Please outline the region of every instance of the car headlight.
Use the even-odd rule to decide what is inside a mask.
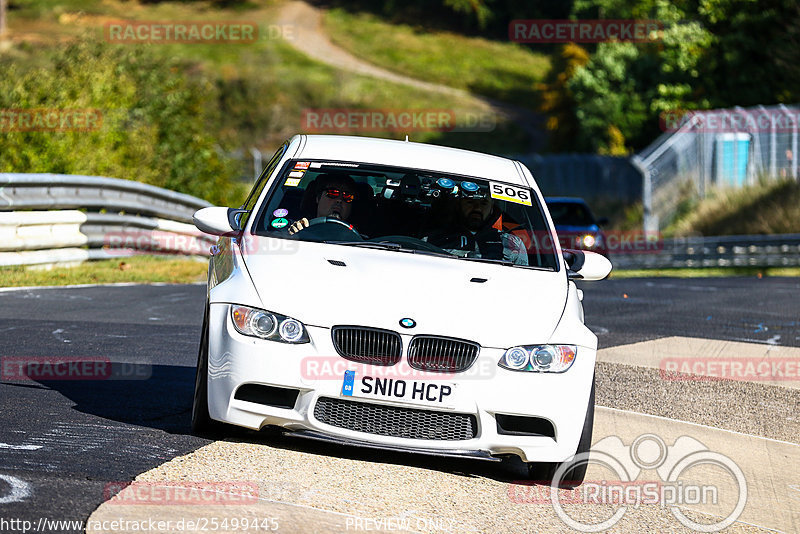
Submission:
[[[587,234],[582,237],[582,242],[583,246],[587,248],[591,248],[594,247],[597,242],[597,240],[594,235],[590,234]]]
[[[243,306],[231,306],[231,318],[234,326],[239,333],[263,339],[295,344],[308,343],[309,339],[304,326],[300,321],[277,313]]]
[[[570,368],[576,359],[577,347],[570,345],[532,345],[530,346],[516,346],[505,351],[497,364],[501,367],[517,371],[544,372],[559,373],[564,372]]]

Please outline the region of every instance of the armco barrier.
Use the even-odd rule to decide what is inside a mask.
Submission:
[[[138,182],[100,177],[46,174],[0,174],[0,265],[67,263],[152,252],[205,255],[216,238],[199,232],[190,222],[195,210],[211,205],[204,200]],[[692,268],[749,266],[758,267],[800,267],[800,234],[768,235],[670,238],[655,250],[644,253],[611,254],[610,258],[616,269]]]
[[[693,268],[722,267],[800,267],[800,234],[781,234],[776,235],[721,236],[711,237],[688,237],[664,239],[663,244],[657,251],[637,254],[611,254],[610,259],[616,269]]]
[[[101,177],[47,174],[22,174],[0,173],[0,265],[24,265],[80,262],[92,259],[127,256],[142,253],[164,253],[206,255],[215,238],[200,232],[190,223],[195,210],[210,206],[208,202],[191,196],[132,181]]]

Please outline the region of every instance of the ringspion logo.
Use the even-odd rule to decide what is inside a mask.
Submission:
[[[576,455],[572,460],[561,465],[554,474],[552,482],[547,485],[537,485],[524,481],[510,484],[508,488],[509,499],[516,504],[535,504],[553,506],[557,516],[572,529],[582,532],[601,532],[609,529],[618,523],[629,510],[649,505],[669,509],[674,518],[685,527],[698,532],[718,532],[733,524],[744,511],[748,494],[747,481],[741,468],[729,457],[709,449],[701,442],[689,436],[679,436],[672,445],[656,434],[641,434],[628,446],[617,436],[607,436],[592,446],[590,451]],[[586,479],[582,485],[570,490],[560,488],[562,481],[574,467],[583,465],[609,475],[599,479]],[[590,520],[580,513],[583,507],[563,506],[576,504],[598,506],[612,513],[602,513],[602,518]],[[714,514],[685,514],[687,506],[713,507]],[[642,472],[654,471],[658,478],[641,477]],[[700,473],[704,474],[702,483],[697,481]]]

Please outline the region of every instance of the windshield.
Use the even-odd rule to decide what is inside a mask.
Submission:
[[[259,212],[253,231],[256,235],[357,246],[453,257],[511,265],[558,270],[558,264],[550,240],[550,233],[535,194],[531,189],[501,182],[403,168],[339,162],[291,161],[277,181]]]
[[[574,202],[548,202],[548,207],[555,226],[590,226],[595,224],[595,219],[585,204]]]

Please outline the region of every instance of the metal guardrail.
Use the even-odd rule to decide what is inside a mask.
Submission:
[[[191,223],[191,217],[196,210],[211,205],[205,201],[192,196],[133,181],[102,177],[69,175],[0,173],[0,210],[38,210],[71,209],[103,210],[153,216],[176,221]]]
[[[191,223],[193,212],[211,204],[195,197],[132,181],[101,177],[47,174],[24,174],[0,173],[0,265],[26,265],[82,262],[87,260],[129,256],[144,253],[167,253],[205,256],[216,239],[198,231]]]
[[[610,259],[616,269],[697,268],[720,267],[800,267],[800,234],[781,234],[779,235],[758,235],[672,238],[662,240],[656,250],[643,251],[640,253],[610,254]]]
[[[82,262],[86,260],[129,256],[144,253],[167,253],[205,256],[217,238],[199,232],[190,222],[195,210],[211,205],[204,200],[138,182],[100,177],[45,174],[0,174],[0,265],[22,265]],[[610,253],[610,259],[617,269],[693,268],[750,266],[755,267],[785,267],[800,266],[800,234],[672,238],[659,241],[658,246],[622,254]]]

